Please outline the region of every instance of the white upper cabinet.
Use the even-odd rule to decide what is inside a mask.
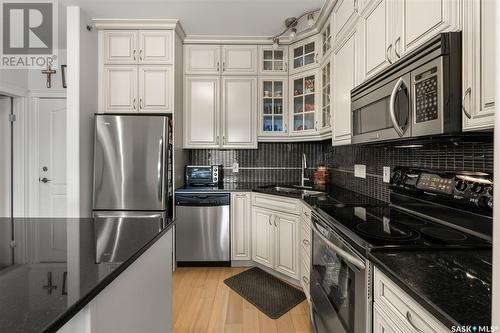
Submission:
[[[463,108],[464,112],[463,117],[463,129],[468,131],[485,129],[494,127],[495,100],[496,36],[495,22],[496,0],[464,0],[463,56]]]
[[[319,59],[318,58],[319,54],[318,41],[318,37],[316,35],[290,45],[289,50],[289,62],[291,67],[289,72],[292,74],[298,73],[309,69],[317,67]]]
[[[138,62],[138,32],[133,30],[111,30],[103,32],[104,40],[102,45],[103,49],[104,59],[104,64],[133,64]]]
[[[139,31],[139,62],[143,64],[172,64],[173,60],[173,31],[169,30],[160,31],[148,30]]]
[[[291,107],[290,120],[290,127],[289,131],[291,135],[317,134],[319,130],[318,127],[318,95],[319,78],[318,71],[316,70],[296,75],[290,77],[290,88],[289,86]]]
[[[134,112],[138,111],[138,66],[130,65],[113,65],[109,66],[104,66],[103,75],[103,90],[104,107],[107,112]]]
[[[184,45],[184,54],[185,74],[217,75],[219,75],[221,70],[221,47],[218,45]]]
[[[331,57],[328,57],[328,61],[324,62],[324,64],[321,68],[321,99],[320,122],[319,129],[320,131],[331,130],[331,89],[332,83],[331,76],[332,72],[331,65]]]
[[[365,10],[361,13],[358,23],[358,46],[360,51],[358,54],[360,58],[359,63],[360,79],[363,80],[379,72],[393,62],[392,30],[393,20],[392,15],[394,4],[394,0],[376,0],[370,2]]]
[[[264,75],[268,74],[272,75],[287,74],[288,70],[288,47],[285,46],[274,49],[273,46],[259,46],[259,62],[258,75]]]
[[[348,34],[347,38],[334,49],[333,68],[333,79],[332,84],[333,104],[332,129],[333,133],[332,144],[335,145],[350,144],[351,140],[351,102],[350,91],[356,86],[356,62],[355,62],[357,50],[356,49],[356,37],[357,31],[353,30]]]
[[[322,30],[320,34],[320,41],[322,60],[326,58],[330,53],[332,48],[332,43],[333,39],[332,35],[331,20],[328,20]]]
[[[461,1],[453,0],[399,0],[394,2],[395,7],[393,16],[395,21],[394,26],[393,44],[394,52],[397,58],[401,57],[406,53],[418,47],[439,33],[445,31],[461,30],[460,17]]]
[[[220,78],[217,76],[186,76],[184,90],[184,148],[220,148],[220,142],[219,131],[220,105],[219,99],[220,93]]]
[[[260,126],[259,135],[262,136],[282,136],[287,135],[287,125],[288,121],[287,100],[288,79],[287,78],[276,76],[278,77],[264,77],[259,79],[259,128]]]
[[[222,148],[257,148],[257,78],[245,76],[223,76],[222,81]]]
[[[258,57],[257,46],[239,45],[223,45],[222,48],[222,73],[225,75],[257,75],[257,67]]]
[[[338,0],[333,9],[333,31],[332,31],[334,39],[340,38],[343,32],[347,31],[349,27],[354,21],[357,15],[358,11],[358,0]]]
[[[139,111],[144,112],[164,112],[166,113],[174,111],[172,106],[173,86],[173,74],[171,65],[165,66],[152,65],[150,66],[139,66]]]

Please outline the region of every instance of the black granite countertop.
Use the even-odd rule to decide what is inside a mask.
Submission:
[[[116,263],[96,263],[96,246],[94,220],[90,218],[0,218],[1,237],[0,242],[0,313],[0,332],[55,332],[74,316],[100,292],[169,230],[174,223],[170,219],[155,228],[144,228],[148,230],[142,234],[135,232],[133,237],[135,242],[125,250],[120,251],[123,261]],[[12,224],[16,242],[13,253],[10,247],[10,232]]]
[[[458,251],[419,252],[415,251],[407,252],[373,252],[369,254],[370,260],[412,297],[444,324],[448,327],[460,325],[461,326],[479,325],[491,326],[491,315],[492,255],[491,250],[456,250]]]

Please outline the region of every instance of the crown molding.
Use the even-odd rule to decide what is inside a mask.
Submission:
[[[163,30],[161,29],[170,30],[175,30],[178,36],[183,40],[186,38],[186,34],[181,24],[179,19],[97,19],[92,20],[95,28],[98,30],[114,29],[145,30]]]

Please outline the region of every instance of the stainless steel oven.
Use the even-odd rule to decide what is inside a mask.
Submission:
[[[364,333],[371,332],[371,280],[372,268],[370,262],[353,248],[318,215],[313,212],[312,217],[312,263],[310,280],[311,306],[311,321],[315,332],[320,333],[334,332],[339,333]]]
[[[453,134],[461,131],[462,116],[461,99],[461,32],[451,32],[442,34],[398,61],[379,74],[352,90],[351,95],[352,129],[352,143],[365,143],[431,135]]]

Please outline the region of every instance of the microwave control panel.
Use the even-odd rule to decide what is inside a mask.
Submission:
[[[437,119],[438,117],[438,88],[437,67],[433,67],[425,72],[415,76],[415,110],[416,122],[419,123]]]

